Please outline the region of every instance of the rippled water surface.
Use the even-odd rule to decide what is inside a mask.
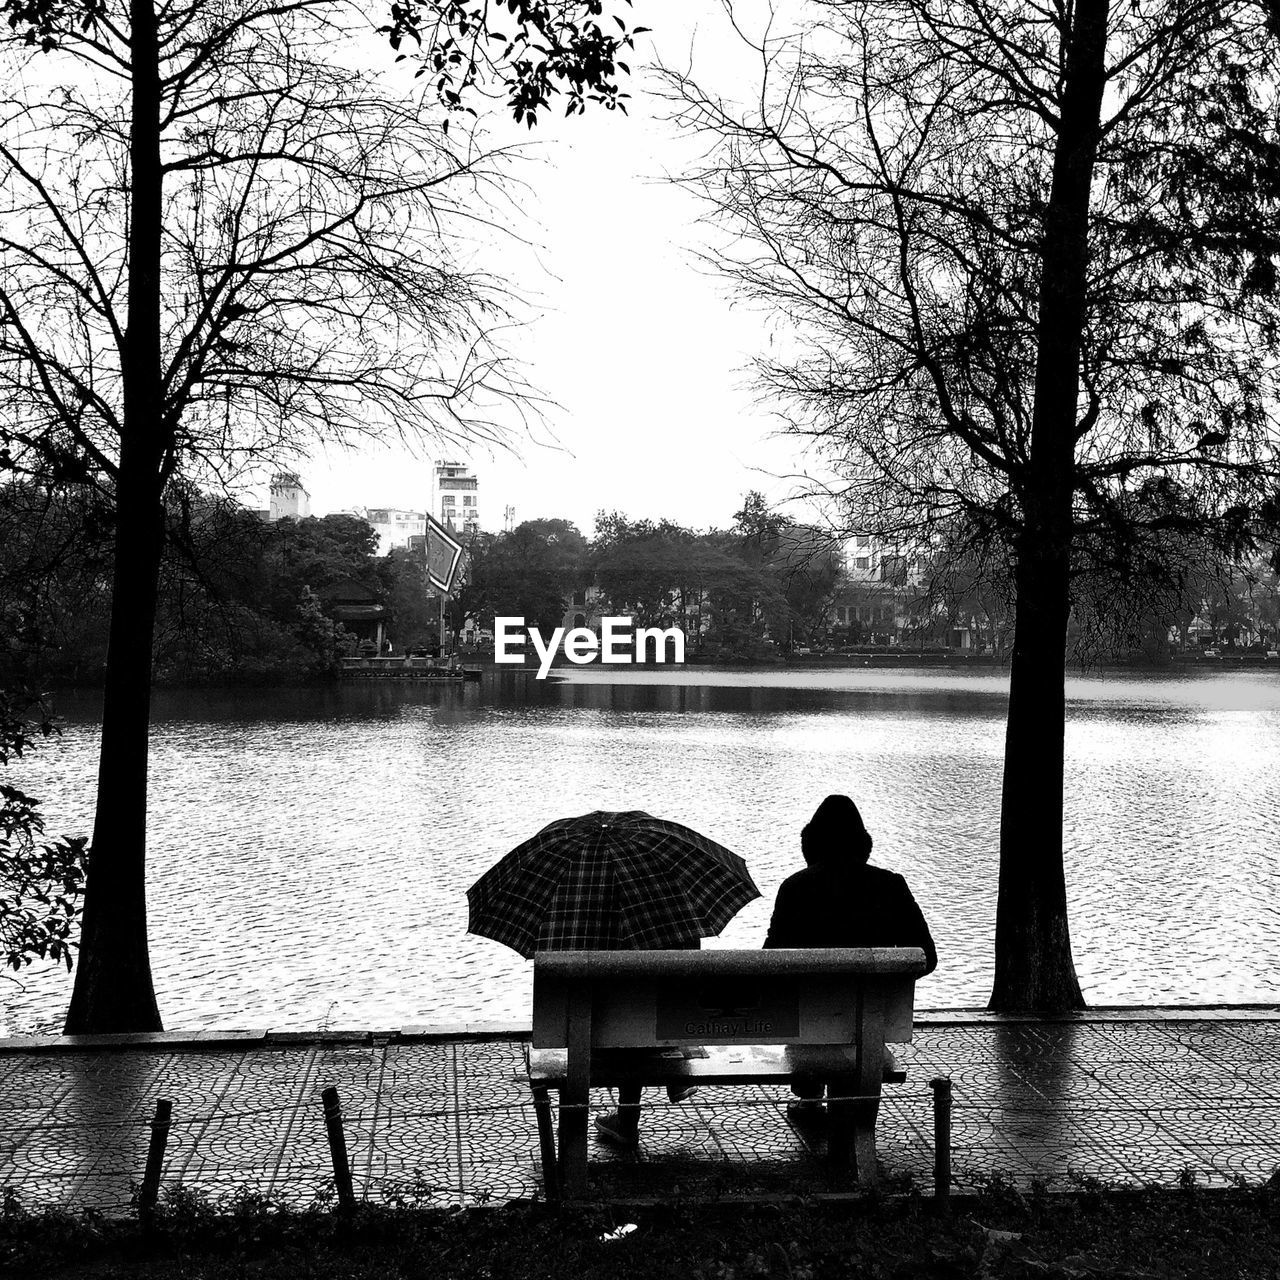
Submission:
[[[530,965],[499,944],[466,935],[465,889],[495,858],[554,818],[598,808],[641,808],[694,826],[745,856],[764,895],[735,918],[718,944],[755,947],[762,941],[777,884],[800,865],[798,831],[824,794],[841,790],[856,797],[876,841],[876,861],[906,874],[933,927],[942,963],[917,993],[920,1007],[983,1004],[990,984],[1006,678],[938,672],[610,673],[597,669],[542,683],[514,674],[445,689],[387,683],[314,690],[165,693],[157,696],[152,741],[149,889],[152,961],[167,1028],[377,1026],[479,1019],[527,1024]],[[1184,678],[1101,677],[1068,681],[1067,868],[1076,963],[1088,999],[1102,1004],[1277,1001],[1280,946],[1280,672]],[[50,832],[88,832],[96,764],[95,705],[70,700],[63,740],[33,757],[13,779],[46,800]],[[58,1026],[71,985],[64,973],[43,972],[0,994],[0,1020],[10,1032]]]

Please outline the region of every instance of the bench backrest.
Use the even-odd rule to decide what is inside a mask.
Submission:
[[[902,1042],[911,1040],[914,984],[926,966],[919,948],[842,948],[793,950],[627,951],[540,952],[535,955],[532,1040],[534,1048],[568,1047],[574,1021],[589,1023],[591,1046],[598,1048],[725,1044],[788,1044],[823,1045],[859,1043],[865,1025],[874,1025],[883,1041]]]

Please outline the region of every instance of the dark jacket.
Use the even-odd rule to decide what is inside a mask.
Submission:
[[[779,887],[765,948],[854,947],[919,947],[925,952],[926,973],[936,969],[937,953],[926,922],[904,878],[894,872],[845,859],[819,861],[790,876]]]

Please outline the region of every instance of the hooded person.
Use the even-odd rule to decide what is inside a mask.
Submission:
[[[780,885],[764,947],[769,948],[858,947],[918,947],[924,952],[927,974],[937,967],[936,948],[924,917],[903,876],[867,863],[874,843],[854,802],[846,795],[830,795],[823,800],[801,833],[801,850],[807,865]],[[797,1079],[791,1087],[801,1100],[788,1107],[793,1119],[817,1118],[821,1113],[822,1082]]]
[[[854,802],[845,795],[831,795],[824,799],[801,833],[801,849],[807,866],[786,879],[778,890],[765,948],[855,947],[920,947],[925,953],[927,974],[937,967],[936,950],[926,922],[903,876],[867,863],[874,843]]]

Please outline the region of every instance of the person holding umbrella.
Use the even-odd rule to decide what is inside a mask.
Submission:
[[[825,797],[801,833],[801,850],[807,866],[786,879],[780,886],[764,946],[768,948],[854,947],[918,947],[925,953],[926,975],[937,967],[937,950],[924,917],[903,876],[867,863],[874,843],[855,804],[847,795],[833,794]],[[821,1101],[826,1086],[821,1081],[796,1079],[791,1086],[798,1099],[788,1106],[789,1117],[800,1123],[820,1119],[824,1114]]]
[[[638,811],[595,811],[579,817],[555,820],[502,858],[468,889],[469,932],[501,942],[528,959],[541,950],[698,949],[701,937],[717,935],[741,908],[760,895],[741,857],[688,827]],[[637,1146],[641,1088],[618,1088],[619,1109],[595,1120],[598,1135],[612,1145],[628,1148]],[[673,1102],[690,1095],[692,1088],[667,1090]]]

